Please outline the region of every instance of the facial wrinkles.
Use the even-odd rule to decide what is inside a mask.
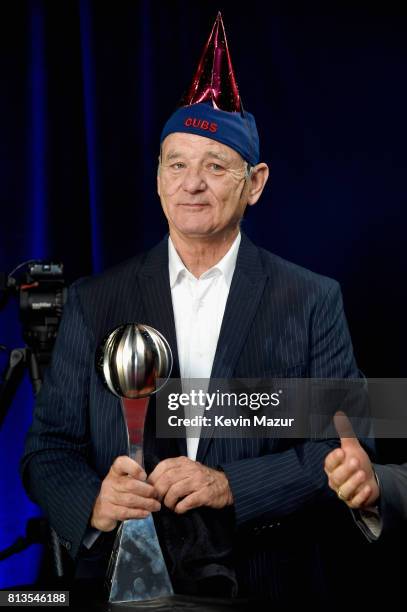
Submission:
[[[240,183],[243,178],[244,181],[245,177],[245,167],[243,163],[243,167],[239,169],[229,168],[228,171],[230,175],[234,178],[234,180]]]
[[[230,178],[235,189],[245,178],[245,166],[238,169],[232,167],[224,168],[224,174],[215,174],[211,175],[209,171],[205,172],[205,164],[210,163],[217,163],[206,160],[199,164],[192,164],[187,161],[187,167],[178,174],[170,175],[168,173],[164,180],[165,184],[165,189],[167,196],[174,196],[179,190],[183,189],[185,179],[188,178],[187,173],[191,172],[191,168],[197,175],[197,182],[200,186],[196,191],[203,191],[203,183],[216,198],[216,193],[222,186],[229,191],[231,186],[226,184],[226,179]],[[162,165],[169,172],[171,172],[170,164],[168,163]]]

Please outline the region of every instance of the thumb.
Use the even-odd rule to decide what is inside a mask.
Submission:
[[[341,440],[341,445],[344,450],[351,450],[360,447],[359,443],[355,434],[353,430],[352,425],[345,413],[339,411],[334,414],[334,421],[335,427],[339,436]]]

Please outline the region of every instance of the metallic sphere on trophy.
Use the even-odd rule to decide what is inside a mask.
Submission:
[[[138,399],[147,397],[157,392],[165,383],[169,377],[172,369],[173,359],[171,349],[167,341],[162,334],[152,327],[142,324],[124,324],[116,328],[105,337],[97,353],[96,360],[97,368],[109,390],[118,397],[130,399]],[[162,383],[157,387],[157,379]]]

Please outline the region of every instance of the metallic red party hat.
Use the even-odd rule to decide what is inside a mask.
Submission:
[[[225,111],[236,112],[242,112],[241,101],[232,65],[221,13],[219,11],[208,40],[205,46],[197,69],[190,87],[179,106],[185,106],[209,101],[215,108]]]

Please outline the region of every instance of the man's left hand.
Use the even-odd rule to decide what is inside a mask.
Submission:
[[[180,457],[166,459],[160,462],[149,476],[147,482],[153,485],[158,494],[161,501],[169,508],[179,514],[185,513],[189,510],[203,506],[219,509],[233,504],[233,498],[227,477],[223,472],[208,467],[181,455]]]
[[[334,423],[341,440],[341,447],[330,452],[325,459],[324,470],[328,477],[328,483],[331,489],[335,491],[340,499],[346,503],[350,509],[369,509],[376,503],[380,493],[373,468],[369,457],[355,436],[351,423],[344,413],[338,411],[334,417]]]

